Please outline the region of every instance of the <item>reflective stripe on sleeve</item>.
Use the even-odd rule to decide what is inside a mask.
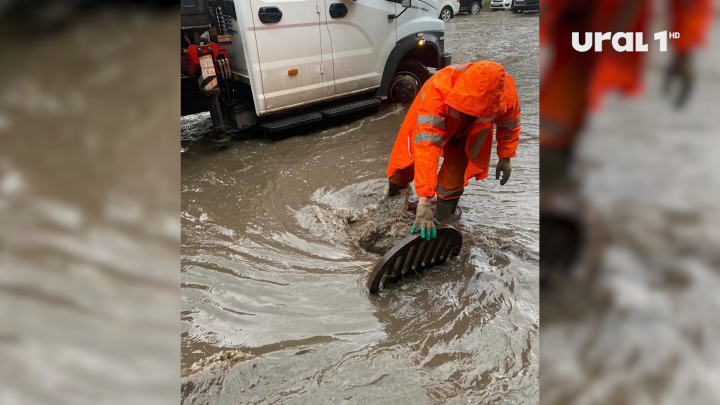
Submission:
[[[461,71],[467,70],[467,68],[469,67],[460,65],[454,64],[453,65],[449,65],[453,68],[457,70],[463,70]]]
[[[431,125],[443,129],[445,128],[445,124],[444,120],[440,117],[432,115],[419,115],[417,121],[418,126],[419,124]]]
[[[442,146],[443,144],[443,137],[439,135],[422,132],[415,135],[415,143],[427,142],[431,142],[437,145]]]
[[[518,116],[518,118],[514,120],[510,120],[500,123],[498,126],[508,129],[513,129],[520,125],[520,119]]]

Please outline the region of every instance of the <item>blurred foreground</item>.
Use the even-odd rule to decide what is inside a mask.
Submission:
[[[545,143],[541,153],[541,206],[544,214],[561,212],[578,222],[576,238],[563,240],[562,233],[571,227],[556,228],[554,233],[541,221],[541,267],[546,283],[541,291],[541,404],[720,404],[720,317],[720,180],[719,164],[720,138],[716,117],[720,107],[720,30],[714,23],[705,35],[705,44],[684,49],[693,64],[687,101],[678,109],[664,91],[666,75],[677,59],[678,52],[658,53],[656,47],[640,61],[641,87],[617,85],[616,89],[638,93],[635,97],[623,97],[614,92],[602,93],[601,108],[591,113],[589,102],[575,116],[575,126],[566,149]],[[664,2],[635,2],[625,2],[626,11],[639,3],[652,3],[653,11],[645,26],[651,33],[665,30],[678,15],[670,15]],[[554,41],[542,50],[542,78],[552,65]],[[552,260],[567,254],[579,240],[579,252],[572,265],[563,269],[562,260]],[[630,30],[588,26],[587,31],[637,31],[637,25]],[[541,114],[541,145],[551,134],[542,129],[549,121]],[[541,113],[556,110],[556,105],[541,100]],[[581,87],[568,73],[565,86],[574,89]],[[598,69],[596,62],[589,61],[586,69]],[[718,16],[717,4],[713,4],[713,21]],[[567,173],[560,175],[562,166],[567,164]],[[546,177],[554,168],[555,179]]]
[[[3,57],[0,67],[0,325],[0,404],[152,404],[177,403],[179,354],[177,311],[179,251],[179,188],[178,131],[179,93],[177,75],[177,49],[168,45],[176,43],[179,13],[151,5],[101,3],[88,10],[70,2],[46,2],[49,19],[32,14],[32,3],[24,2],[21,9],[8,9],[4,1],[0,23]]]

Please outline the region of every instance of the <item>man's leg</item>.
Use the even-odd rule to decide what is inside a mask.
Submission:
[[[440,222],[445,221],[453,215],[456,209],[460,196],[463,194],[465,181],[465,173],[469,160],[464,150],[465,137],[456,141],[452,141],[445,145],[443,152],[444,159],[438,175],[437,187],[436,190],[438,198],[436,208],[435,219]]]
[[[401,190],[414,180],[414,164],[405,168],[399,170],[389,178],[389,191],[388,196],[391,197],[399,195]]]

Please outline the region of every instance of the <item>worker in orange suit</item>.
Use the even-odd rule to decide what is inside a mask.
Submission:
[[[475,63],[457,64],[441,69],[423,85],[406,116],[395,143],[387,170],[390,197],[399,194],[401,189],[414,180],[416,193],[419,198],[415,221],[411,228],[411,233],[419,230],[422,237],[428,240],[436,238],[436,224],[449,218],[455,211],[459,199],[470,178],[482,179],[488,176],[492,146],[493,124],[497,126],[497,153],[499,160],[496,169],[496,180],[502,175],[501,186],[508,181],[512,169],[510,158],[515,157],[520,135],[520,107],[514,80],[499,63],[488,61],[480,61]],[[433,213],[431,200],[437,194],[437,212]],[[444,159],[438,174],[438,168],[441,155]]]

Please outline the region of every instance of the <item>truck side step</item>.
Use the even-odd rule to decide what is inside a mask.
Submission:
[[[271,133],[280,131],[311,123],[317,122],[322,120],[322,115],[318,112],[314,112],[314,111],[298,115],[261,123],[260,126],[267,131]]]
[[[350,102],[348,103],[330,107],[319,110],[320,113],[326,118],[330,118],[357,111],[361,110],[375,107],[379,107],[381,100],[375,97],[371,97],[366,99]]]

